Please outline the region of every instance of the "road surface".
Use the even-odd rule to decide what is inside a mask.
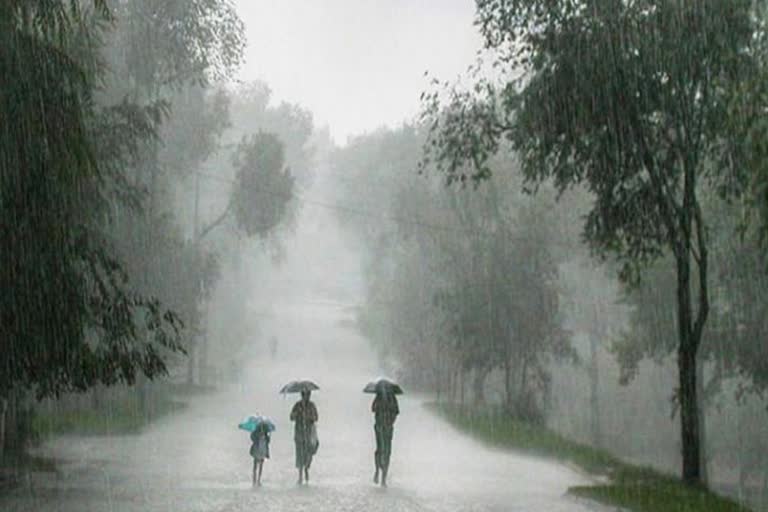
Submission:
[[[262,358],[249,367],[245,384],[236,384],[193,401],[186,410],[155,423],[139,435],[116,437],[63,437],[42,446],[42,452],[61,461],[57,474],[37,474],[16,490],[0,498],[1,511],[111,512],[118,511],[310,511],[314,512],[352,510],[400,512],[413,511],[539,511],[546,512],[598,510],[595,505],[564,495],[567,487],[587,482],[585,477],[558,463],[491,449],[459,433],[423,407],[421,398],[407,395],[401,399],[401,414],[396,425],[389,489],[373,486],[373,439],[370,396],[360,392],[367,379],[376,375],[375,366],[367,361],[365,346],[349,328],[341,326],[331,315],[320,321],[321,311],[316,315],[293,313],[294,321],[284,324],[281,340],[304,333],[307,347],[299,353],[284,350],[278,361]],[[282,397],[276,392],[287,379],[313,377],[323,389],[313,395],[321,416],[318,426],[321,445],[312,468],[310,485],[299,487],[295,482],[291,425],[287,418],[296,395]],[[252,411],[273,416],[279,429],[273,434],[272,459],[266,462],[262,488],[251,489],[248,434],[236,429],[237,422]]]

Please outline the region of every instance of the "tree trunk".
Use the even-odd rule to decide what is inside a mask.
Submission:
[[[507,410],[511,412],[513,399],[512,396],[512,391],[511,362],[509,357],[506,357],[504,363],[504,374],[505,396],[505,405]]]
[[[488,372],[485,368],[477,368],[475,371],[473,385],[473,392],[475,405],[481,405],[485,404],[485,383]]]
[[[690,283],[690,254],[688,246],[676,255],[677,265],[677,287],[679,340],[678,353],[679,389],[678,393],[680,409],[681,423],[682,465],[682,480],[689,484],[701,484],[699,421],[696,376],[696,354],[698,346],[698,340],[694,339]]]
[[[522,404],[524,402],[527,392],[527,383],[528,365],[528,361],[527,357],[523,357],[522,364],[520,372],[520,377],[519,396]]]
[[[456,404],[458,393],[457,386],[458,376],[457,378],[458,370],[451,370],[449,374],[450,383],[450,394],[449,401]]]
[[[11,391],[6,399],[4,418],[4,430],[3,437],[4,453],[13,452],[18,451],[20,442],[19,409],[19,402],[18,393]]]
[[[195,194],[193,214],[193,236],[194,244],[193,244],[195,263],[194,267],[196,272],[201,272],[200,251],[200,216],[199,212],[200,208],[200,171],[195,172]],[[195,333],[193,343],[188,352],[187,384],[194,387],[195,381],[195,375],[197,360],[196,354],[199,341],[199,336]],[[198,282],[197,293],[202,293]],[[198,274],[197,279],[201,278]]]
[[[441,395],[443,383],[443,364],[440,355],[440,351],[436,344],[435,346],[436,348],[435,359],[436,361],[434,374],[434,382],[435,386],[436,398],[437,403],[441,403]]]
[[[145,420],[150,420],[153,415],[153,406],[150,385],[148,378],[142,374],[140,374],[135,384],[135,391],[137,395],[139,412]]]
[[[736,428],[734,433],[737,445],[736,448],[736,454],[738,469],[738,479],[737,498],[739,502],[744,502],[744,496],[747,492],[746,485],[746,480],[747,470],[745,458],[745,452],[744,443],[745,439],[744,430],[744,416],[743,418],[744,411],[740,408],[737,412],[737,421]]]
[[[700,445],[700,459],[701,463],[700,472],[701,483],[707,486],[709,481],[707,439],[706,417],[707,403],[708,401],[704,391],[704,364],[700,357],[697,357],[697,396],[700,402],[698,409],[698,418]]]
[[[597,333],[590,334],[590,357],[591,361],[589,369],[590,385],[590,412],[592,445],[598,448],[602,447],[602,438],[600,426],[600,412],[598,395],[599,389],[598,345]],[[595,315],[597,322],[597,311]]]
[[[760,498],[759,506],[764,509],[768,503],[768,460],[763,465],[763,479]]]
[[[203,332],[201,340],[202,342],[199,348],[199,366],[198,373],[200,386],[206,387],[209,383],[209,369],[208,356],[207,337],[207,333]]]
[[[195,367],[197,363],[196,351],[197,345],[195,342],[188,351],[187,364],[187,384],[192,387],[195,383]]]
[[[5,451],[6,431],[6,413],[8,409],[8,399],[3,396],[0,400],[0,462],[2,462],[4,458]]]
[[[202,387],[209,385],[209,349],[208,345],[209,331],[208,326],[210,314],[209,307],[209,301],[204,298],[201,310],[202,317],[200,322],[201,330],[198,340],[198,359],[199,363],[198,374],[198,381]],[[203,283],[201,279],[200,288],[202,294],[203,290]]]

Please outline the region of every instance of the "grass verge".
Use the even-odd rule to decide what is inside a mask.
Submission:
[[[43,440],[56,435],[65,434],[88,435],[121,435],[138,433],[144,426],[166,415],[183,409],[186,405],[162,396],[152,401],[150,414],[143,412],[136,399],[127,398],[108,403],[98,409],[86,409],[57,412],[36,412],[32,420],[31,426],[34,439]]]
[[[621,461],[607,452],[568,440],[543,427],[533,426],[512,419],[498,410],[475,410],[447,404],[428,404],[427,407],[459,429],[490,445],[569,462],[594,475],[606,476],[610,482],[604,484],[569,488],[569,493],[609,505],[618,506],[634,512],[749,512],[748,508],[704,489],[685,485],[681,480],[649,468],[634,466]]]

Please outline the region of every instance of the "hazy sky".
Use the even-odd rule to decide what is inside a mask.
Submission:
[[[473,25],[474,0],[236,0],[237,7],[246,25],[248,44],[245,63],[240,75],[241,80],[263,79],[273,88],[275,99],[300,103],[314,112],[317,127],[328,124],[337,143],[344,143],[348,135],[372,130],[384,124],[392,126],[413,117],[419,109],[419,95],[427,86],[424,71],[442,79],[451,79],[461,74],[474,59],[480,40]]]

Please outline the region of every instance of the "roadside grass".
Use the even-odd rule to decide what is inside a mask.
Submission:
[[[140,432],[143,427],[160,418],[184,408],[185,404],[166,397],[158,397],[151,403],[151,415],[143,412],[137,400],[133,398],[124,398],[114,402],[109,402],[99,409],[87,408],[57,412],[36,412],[31,421],[33,440],[44,440],[53,436],[64,434],[87,435],[119,435],[134,434]]]
[[[0,493],[16,488],[24,484],[32,473],[55,473],[60,460],[29,452],[30,446],[47,440],[58,435],[106,436],[113,435],[130,435],[139,433],[148,424],[185,408],[187,404],[172,399],[165,393],[157,393],[150,402],[149,414],[144,413],[136,396],[126,395],[117,399],[104,400],[99,407],[81,407],[77,409],[49,408],[25,411],[20,433],[24,441],[6,450],[0,458]]]
[[[52,458],[34,455],[28,453],[23,451],[13,451],[9,452],[5,452],[0,460],[0,494],[23,483],[23,477],[25,473],[34,472],[43,472],[52,473],[56,471],[57,461]]]
[[[750,512],[748,508],[705,489],[686,485],[680,479],[646,467],[640,467],[625,463],[607,452],[568,440],[543,427],[530,425],[513,419],[498,409],[486,409],[480,410],[449,404],[430,403],[427,407],[456,427],[475,438],[493,446],[569,462],[593,475],[607,477],[608,482],[590,486],[580,486],[569,488],[569,494],[594,500],[604,504],[621,507],[634,512]]]

